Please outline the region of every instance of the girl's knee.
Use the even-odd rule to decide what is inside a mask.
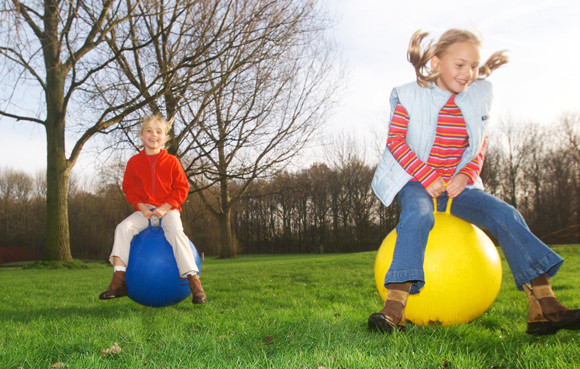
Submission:
[[[416,215],[417,218],[420,225],[424,227],[429,229],[429,230],[433,228],[435,220],[433,210],[429,209],[421,209]]]
[[[126,234],[130,233],[131,232],[131,228],[128,223],[124,222],[122,222],[118,224],[115,229],[115,235]]]
[[[434,225],[434,212],[432,207],[426,206],[419,206],[408,209],[406,209],[401,213],[400,222],[407,224],[415,224],[418,229],[432,229]]]
[[[509,224],[515,221],[515,222],[525,224],[525,220],[519,211],[513,206],[506,202],[502,201],[498,204],[497,204],[494,213],[494,215],[498,222],[500,222],[503,224]]]

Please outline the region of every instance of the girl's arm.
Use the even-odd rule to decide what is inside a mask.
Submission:
[[[125,195],[126,201],[134,207],[134,209],[139,210],[138,204],[143,201],[137,193],[137,187],[139,186],[139,182],[137,178],[137,174],[135,171],[133,157],[128,162],[125,170],[122,184],[122,188]]]
[[[189,191],[189,186],[187,178],[182,166],[178,159],[176,157],[172,157],[171,169],[170,173],[171,179],[170,178],[172,190],[164,200],[164,206],[168,206],[168,210],[172,208],[180,208],[187,198]]]
[[[143,174],[143,168],[136,168],[137,159],[133,156],[128,162],[125,170],[122,187],[125,194],[126,201],[133,206],[134,209],[141,212],[145,218],[150,219],[153,214],[148,205],[146,204],[142,194],[142,182],[139,178],[139,173]]]
[[[445,190],[443,181],[440,175],[436,171],[421,160],[417,156],[411,149],[406,142],[409,120],[409,116],[405,108],[399,102],[395,109],[389,129],[387,143],[387,147],[397,161],[405,171],[419,181],[431,196],[435,197]]]
[[[483,165],[485,156],[485,152],[487,144],[487,137],[486,137],[483,144],[481,149],[477,156],[454,176],[448,183],[446,190],[450,198],[454,198],[458,196],[465,188],[469,183],[474,183],[480,175]]]
[[[175,158],[171,163],[172,167],[169,173],[172,190],[168,195],[161,206],[156,207],[151,214],[154,215],[160,219],[171,209],[178,208],[185,202],[189,191],[189,187],[185,173],[179,161]]]
[[[487,144],[487,136],[486,136],[483,143],[480,151],[476,157],[462,169],[458,172],[464,174],[470,178],[472,183],[476,181],[480,174],[483,166]]]

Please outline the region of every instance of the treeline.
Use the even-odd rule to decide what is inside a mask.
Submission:
[[[386,209],[369,188],[375,168],[354,154],[342,156],[331,164],[318,163],[296,172],[283,171],[269,179],[254,181],[244,197],[234,204],[232,223],[240,253],[321,253],[375,250],[386,235],[397,224],[399,209],[395,203]],[[580,243],[580,125],[577,117],[566,117],[556,126],[527,125],[522,127],[507,124],[491,135],[482,177],[488,191],[512,204],[522,212],[533,232],[547,243]],[[115,226],[132,211],[121,190],[121,181],[124,165],[112,165],[98,175],[98,181],[88,188],[74,177],[70,184],[69,216],[72,252],[76,259],[106,259],[110,252]],[[0,247],[18,247],[43,255],[45,246],[45,181],[42,175],[33,176],[14,169],[0,168]],[[220,228],[215,218],[208,210],[198,193],[192,193],[184,206],[182,217],[186,231],[200,252],[206,255],[219,255]],[[211,192],[212,188],[202,190]]]
[[[246,198],[237,205],[234,218],[236,231],[242,249],[249,253],[299,253],[348,252],[372,250],[377,249],[382,239],[398,222],[398,206],[384,207],[372,192],[370,185],[375,169],[367,165],[354,155],[332,167],[322,164],[314,164],[310,168],[294,173],[283,172],[271,180],[256,182]]]
[[[257,182],[250,195],[236,207],[235,218],[236,230],[242,249],[249,253],[323,252],[344,252],[376,250],[386,235],[396,226],[400,209],[396,202],[386,209],[369,188],[375,168],[367,165],[354,155],[330,167],[324,164],[317,164],[297,173],[283,173],[269,181]],[[505,121],[490,135],[484,168],[481,174],[486,190],[513,205],[523,214],[533,232],[547,243],[580,243],[580,120],[578,116],[563,116],[559,124],[548,126],[534,124],[518,125]]]

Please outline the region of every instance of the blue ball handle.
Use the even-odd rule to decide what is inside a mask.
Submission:
[[[148,219],[148,228],[161,228],[162,226],[162,220],[163,219],[155,217],[158,219],[158,224],[156,226],[152,225],[151,219]]]

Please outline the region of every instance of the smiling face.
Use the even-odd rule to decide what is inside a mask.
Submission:
[[[442,56],[433,56],[430,61],[432,70],[440,73],[436,83],[438,87],[453,94],[457,94],[465,91],[473,81],[477,79],[479,75],[480,53],[480,46],[468,41],[463,42],[452,44]]]
[[[158,119],[151,119],[144,125],[140,133],[140,138],[144,145],[145,151],[147,155],[153,155],[159,153],[166,142],[167,138],[166,130],[166,126],[163,122]]]

